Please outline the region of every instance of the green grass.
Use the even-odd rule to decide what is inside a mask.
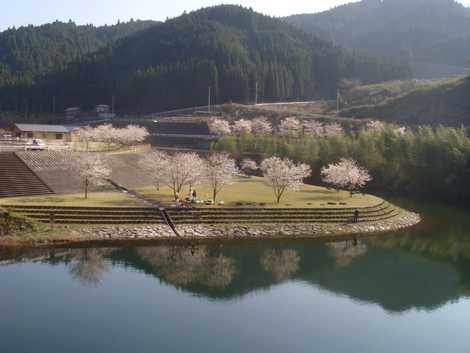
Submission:
[[[287,208],[333,208],[364,207],[376,205],[383,201],[379,198],[371,195],[355,195],[351,198],[348,192],[342,191],[339,192],[321,187],[308,185],[304,185],[299,192],[287,191],[281,201],[279,205],[275,203],[273,192],[270,186],[265,182],[263,178],[255,177],[244,178],[238,177],[235,184],[225,187],[219,195],[217,202],[221,201],[225,201],[225,207],[238,207],[237,203],[252,204],[249,206],[255,206]],[[154,187],[137,188],[137,191],[163,204],[169,205],[174,203],[171,190],[165,187],[158,190]],[[196,189],[199,199],[206,200],[211,199],[211,192],[206,186],[196,187]],[[189,190],[185,190],[180,197],[184,198],[189,195]],[[347,205],[341,205],[338,203],[344,203]]]
[[[77,194],[55,195],[8,198],[0,199],[0,205],[32,205],[55,206],[68,206],[91,207],[132,207],[136,206],[143,207],[142,203],[131,197],[125,194],[117,192],[93,192],[88,194],[88,199],[85,199],[83,193]]]
[[[355,195],[351,198],[348,192],[343,191],[339,192],[316,186],[304,185],[299,192],[286,191],[279,205],[275,203],[273,191],[263,178],[257,177],[237,177],[236,182],[224,188],[218,196],[217,202],[224,201],[226,207],[250,206],[284,208],[349,208],[374,206],[382,202],[380,198],[370,195]],[[83,194],[50,195],[42,196],[8,198],[0,199],[0,205],[32,205],[55,206],[102,207],[146,207],[143,203],[125,194],[117,192],[91,192],[85,201]],[[138,192],[166,205],[174,204],[173,194],[169,188],[164,187],[159,190],[152,186],[137,189]],[[196,187],[198,199],[207,200],[211,199],[211,191],[205,186]],[[189,190],[185,189],[180,197],[184,198],[188,196]]]

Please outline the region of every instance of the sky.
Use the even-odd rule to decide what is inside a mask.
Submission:
[[[294,0],[288,1],[280,0],[176,0],[1,0],[5,2],[0,15],[0,31],[11,27],[32,24],[37,25],[57,20],[66,21],[70,19],[79,24],[86,24],[91,23],[96,25],[113,24],[119,20],[126,21],[132,18],[139,19],[164,20],[169,17],[176,17],[184,12],[198,9],[202,7],[217,5],[223,3],[236,3],[247,7],[251,7],[256,11],[274,16],[284,16],[301,13],[312,13],[327,10],[335,6],[347,3],[353,0]],[[470,7],[470,0],[458,0],[464,4]]]

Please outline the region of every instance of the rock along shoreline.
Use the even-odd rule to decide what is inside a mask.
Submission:
[[[175,234],[168,225],[110,226],[86,227],[79,229],[64,229],[64,236],[43,236],[39,235],[0,237],[0,247],[24,247],[47,246],[60,246],[84,243],[90,244],[97,243],[102,244],[120,242],[131,242],[137,240],[149,241],[154,240],[175,240],[173,241],[220,239],[263,239],[286,238],[332,238],[346,236],[355,236],[372,235],[400,230],[414,226],[421,222],[420,215],[400,209],[400,214],[388,220],[359,223],[329,224],[313,223],[273,224],[241,224],[219,225],[207,225],[189,224],[176,226],[179,236]]]

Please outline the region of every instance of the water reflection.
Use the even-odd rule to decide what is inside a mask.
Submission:
[[[72,260],[69,266],[72,277],[83,284],[95,286],[99,285],[102,281],[106,272],[110,271],[110,265],[105,261],[105,256],[110,253],[111,249],[81,249],[71,252]]]
[[[327,244],[329,249],[329,255],[335,258],[336,264],[337,266],[342,267],[350,265],[354,258],[362,256],[366,254],[367,250],[367,245],[363,242],[352,239],[346,241],[334,242]]]
[[[235,260],[219,253],[213,253],[205,246],[194,246],[190,247],[182,246],[161,246],[149,248],[137,248],[135,251],[146,264],[149,270],[163,280],[179,287],[183,287],[193,285],[205,286],[209,288],[223,289],[230,285],[236,272]]]
[[[261,257],[260,262],[264,270],[268,272],[278,281],[286,280],[299,271],[300,265],[300,258],[298,255],[296,250],[292,249],[285,249],[281,250],[273,249],[267,249]]]
[[[52,265],[64,264],[71,276],[80,283],[87,286],[98,286],[105,281],[107,273],[115,267],[132,268],[192,294],[218,300],[228,300],[271,287],[290,280],[300,281],[319,288],[363,302],[375,303],[392,312],[401,312],[414,308],[431,310],[468,294],[470,286],[470,264],[468,254],[461,249],[468,249],[469,238],[461,238],[420,236],[414,232],[365,240],[347,240],[326,243],[315,241],[249,241],[202,244],[190,246],[166,244],[150,247],[36,250],[9,256],[9,262],[34,261]],[[450,242],[459,238],[458,249]]]

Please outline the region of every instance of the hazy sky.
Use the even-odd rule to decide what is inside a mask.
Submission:
[[[107,23],[109,24],[117,22],[117,20],[140,19],[164,20],[168,17],[179,16],[182,12],[223,3],[236,3],[251,7],[257,11],[275,16],[284,16],[299,13],[309,13],[321,11],[351,1],[345,0],[239,0],[226,1],[222,0],[2,0],[3,4],[0,16],[0,30],[13,26],[48,23],[57,20],[66,21],[70,19],[80,24],[91,23],[99,25]],[[470,0],[458,0],[466,5],[470,5]]]

